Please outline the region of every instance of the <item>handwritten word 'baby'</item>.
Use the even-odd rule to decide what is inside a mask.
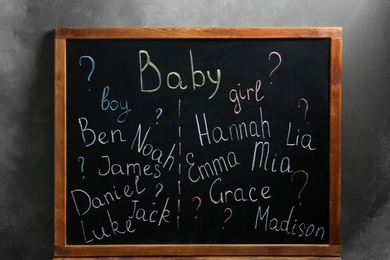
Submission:
[[[140,79],[140,84],[141,92],[154,92],[160,89],[162,82],[162,76],[160,71],[156,64],[152,62],[149,53],[145,50],[140,50],[139,53]],[[192,88],[195,92],[199,87],[203,87],[206,83],[206,78],[205,73],[201,70],[195,70],[194,65],[192,50],[189,50],[190,66],[190,71],[192,84]],[[170,71],[166,76],[166,86],[170,89],[174,90],[178,89],[182,90],[186,90],[189,86],[183,84],[181,75],[175,71]],[[216,79],[212,77],[209,70],[206,70],[207,78],[212,85],[214,89],[212,93],[208,98],[209,99],[213,98],[216,94],[219,88],[221,80],[221,70],[217,68],[216,73]],[[144,74],[147,69],[154,71],[158,79],[158,84],[153,86],[144,84]]]

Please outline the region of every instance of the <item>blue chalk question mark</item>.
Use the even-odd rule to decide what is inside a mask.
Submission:
[[[84,172],[84,164],[85,160],[84,157],[80,156],[78,158],[78,162],[81,162],[81,172]],[[86,176],[83,176],[83,180],[85,177]]]
[[[82,161],[81,162],[81,172],[84,172],[84,157],[80,156],[78,158],[78,162]]]
[[[95,67],[95,63],[94,59],[90,56],[81,56],[79,60],[79,65],[82,66],[81,60],[85,58],[90,60],[91,62],[92,67],[91,68],[91,72],[89,74],[87,79],[88,79],[89,82],[90,80],[90,79],[94,71]]]
[[[163,113],[163,109],[161,108],[157,108],[156,111],[157,115],[156,120],[158,120],[162,114]],[[155,123],[158,124],[158,122]]]
[[[157,198],[162,191],[163,189],[163,185],[161,183],[157,183],[156,188],[158,188],[157,192],[156,191],[155,198]],[[155,202],[152,203],[155,204]],[[161,187],[159,188],[157,187]]]
[[[157,198],[163,189],[163,185],[161,183],[157,183],[156,187],[157,189],[159,185],[160,187],[156,193],[155,196],[155,198]]]

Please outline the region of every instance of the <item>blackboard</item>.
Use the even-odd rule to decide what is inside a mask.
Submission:
[[[309,248],[321,255],[337,255],[339,251],[340,127],[341,33],[339,28],[268,29],[60,29],[56,35],[56,191],[56,231],[58,235],[59,255],[68,255],[71,248],[98,248],[104,245],[103,252],[110,255],[110,246],[118,246],[124,250],[118,255],[172,255],[171,249],[178,245],[185,245],[183,250],[174,252],[178,255],[236,255],[249,254],[242,247],[250,245],[254,252],[249,255],[262,255],[263,248],[275,247],[281,249],[276,254],[299,254],[290,248]],[[151,246],[154,250],[130,253],[124,249]],[[189,253],[191,248],[212,248],[211,252]],[[101,256],[97,251],[87,250],[80,255]],[[226,248],[239,248],[231,253],[217,249],[222,245]],[[160,248],[168,248],[166,252],[154,253]]]

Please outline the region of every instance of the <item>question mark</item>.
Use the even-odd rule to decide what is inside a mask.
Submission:
[[[85,58],[90,60],[92,65],[91,70],[91,72],[89,74],[87,79],[88,79],[89,82],[91,77],[91,76],[93,73],[95,68],[95,64],[94,59],[90,56],[81,56],[79,60],[79,65],[82,66],[81,60]]]
[[[300,98],[298,102],[298,108],[300,108],[300,102],[303,101],[304,101],[306,106],[305,109],[304,119],[306,120],[306,115],[308,110],[309,104],[308,106],[308,101],[306,99],[302,98]]]
[[[163,185],[161,183],[157,183],[156,188],[158,188],[158,189],[155,195],[155,198],[157,198],[162,191],[163,189]],[[161,186],[160,187],[160,188],[157,187]],[[155,202],[152,203],[155,204]]]
[[[81,162],[81,172],[84,172],[84,160],[85,162],[84,157],[80,156],[78,158],[78,162],[82,161]],[[85,176],[82,177],[85,178]]]
[[[281,55],[277,52],[274,51],[270,53],[268,58],[268,62],[270,60],[272,55],[276,55],[278,57],[279,61],[275,68],[270,72],[269,77],[273,76],[272,75],[281,64],[282,60],[282,59]],[[269,83],[272,84],[272,81]]]
[[[230,208],[225,208],[224,213],[227,211],[229,211],[230,212],[228,217],[225,219],[224,223],[225,225],[227,221],[231,218],[233,213],[232,214],[232,209]],[[224,229],[224,226],[221,228]]]
[[[193,203],[196,198],[198,201],[198,205],[195,211],[198,211],[199,207],[200,209],[201,203],[201,198],[197,196],[196,196],[192,199]],[[197,216],[195,216],[195,219],[197,219]]]
[[[304,183],[298,194],[298,199],[302,198],[301,197],[301,194],[304,189],[306,186],[308,182],[309,176],[309,175],[306,171],[302,170],[297,170],[299,171],[295,171],[291,176],[291,181],[293,181],[294,175],[297,173],[302,173],[304,174],[306,178]],[[300,207],[302,205],[301,202],[299,203]]]
[[[157,115],[156,120],[158,120],[162,114],[163,113],[163,109],[161,108],[157,108],[156,111]],[[155,123],[158,125],[158,122]]]

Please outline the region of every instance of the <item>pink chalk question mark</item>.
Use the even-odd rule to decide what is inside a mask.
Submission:
[[[272,55],[276,55],[277,56],[279,61],[278,62],[278,63],[274,69],[270,72],[269,77],[271,77],[273,73],[277,70],[277,68],[281,65],[282,59],[281,55],[277,52],[274,51],[270,53],[268,59],[269,62],[270,60]],[[272,84],[272,81],[269,83]]]
[[[79,66],[82,66],[82,59],[89,59],[91,62],[91,70],[88,76],[87,80],[90,81],[90,79],[94,71],[95,67],[95,63],[94,59],[90,56],[81,56],[79,60]]]
[[[295,174],[299,173],[303,173],[305,177],[305,181],[303,185],[298,194],[298,198],[300,201],[301,197],[301,194],[304,189],[306,186],[308,182],[309,176],[309,175],[306,171],[302,170],[297,170],[299,171],[295,171],[291,176],[291,180],[293,183],[293,179],[295,175]],[[301,202],[298,204],[301,205]]]
[[[195,199],[198,200],[198,205],[195,211],[197,212],[201,205],[201,198],[197,196],[195,196],[192,200],[194,203]],[[195,219],[197,219],[197,216],[195,216]]]
[[[305,104],[305,111],[304,118],[306,121],[306,117],[307,113],[309,107],[308,102],[306,99],[302,98],[300,98],[298,102],[298,108],[300,108],[300,103],[302,100]]]
[[[225,225],[227,221],[231,218],[233,213],[232,214],[232,209],[230,208],[225,208],[224,213],[228,211],[229,213],[228,217],[225,219],[224,223]],[[221,228],[224,229],[224,226]]]

